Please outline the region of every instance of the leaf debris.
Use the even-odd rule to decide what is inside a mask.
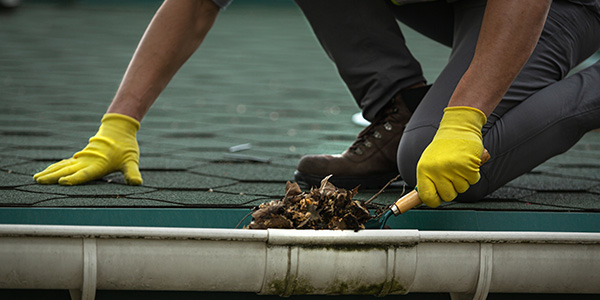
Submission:
[[[332,174],[322,180],[320,188],[313,188],[308,192],[302,192],[297,183],[286,182],[285,195],[282,199],[260,204],[252,214],[252,222],[245,228],[252,229],[282,228],[287,229],[312,229],[357,230],[365,228],[364,224],[371,218],[369,211],[358,201],[352,199],[358,193],[358,187],[348,190],[336,187],[328,181]]]

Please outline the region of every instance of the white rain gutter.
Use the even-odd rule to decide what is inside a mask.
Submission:
[[[263,230],[72,226],[21,225],[0,225],[0,289],[69,289],[73,299],[94,299],[96,289],[115,290],[174,290],[252,292],[262,294],[287,296],[299,294],[371,294],[380,296],[413,292],[450,292],[454,299],[486,299],[488,292],[525,293],[600,293],[600,233],[500,232],[464,232],[401,230],[365,230],[359,231]]]

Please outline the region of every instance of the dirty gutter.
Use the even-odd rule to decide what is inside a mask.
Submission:
[[[234,228],[238,225],[243,226],[248,224],[251,218],[247,218],[240,224],[241,220],[251,211],[247,208],[194,208],[190,207],[178,208],[128,208],[78,207],[0,207],[0,224],[28,224],[51,225],[160,227],[213,228]],[[521,231],[566,232],[600,232],[600,219],[597,212],[569,212],[487,211],[463,210],[429,210],[413,209],[409,213],[390,218],[386,224],[393,229],[415,229],[431,231]]]
[[[0,289],[68,289],[74,299],[94,299],[96,289],[111,290],[161,290],[251,292],[268,295],[351,294],[387,295],[426,292],[448,292],[456,299],[485,299],[488,293],[600,293],[600,233],[440,231],[398,230],[330,231],[296,230],[257,230],[188,228],[29,225],[5,225],[0,226]]]

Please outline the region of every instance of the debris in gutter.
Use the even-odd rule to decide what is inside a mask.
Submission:
[[[251,229],[282,228],[287,229],[319,229],[352,230],[364,229],[367,221],[371,219],[370,213],[363,204],[353,198],[357,193],[358,187],[351,190],[339,188],[328,182],[331,175],[323,179],[319,188],[313,188],[308,192],[302,192],[297,183],[287,182],[284,199],[264,203],[255,208],[252,214],[252,222],[244,228]]]

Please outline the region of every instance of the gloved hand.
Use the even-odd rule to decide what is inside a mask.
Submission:
[[[417,187],[421,201],[432,208],[440,205],[442,200],[451,201],[457,197],[458,193],[464,193],[472,185],[478,182],[480,178],[479,168],[483,149],[481,129],[486,122],[486,117],[483,112],[475,108],[464,106],[446,107],[438,130],[433,140],[423,153],[417,165]]]
[[[114,113],[108,113],[103,116],[101,125],[96,135],[89,139],[89,144],[81,151],[74,154],[72,158],[66,159],[51,165],[41,172],[35,174],[33,178],[40,184],[54,184],[58,182],[61,185],[76,185],[100,178],[115,171],[123,172],[127,185],[138,185],[143,182],[139,170],[139,149],[136,137],[136,133],[140,125],[138,121],[128,116]]]

